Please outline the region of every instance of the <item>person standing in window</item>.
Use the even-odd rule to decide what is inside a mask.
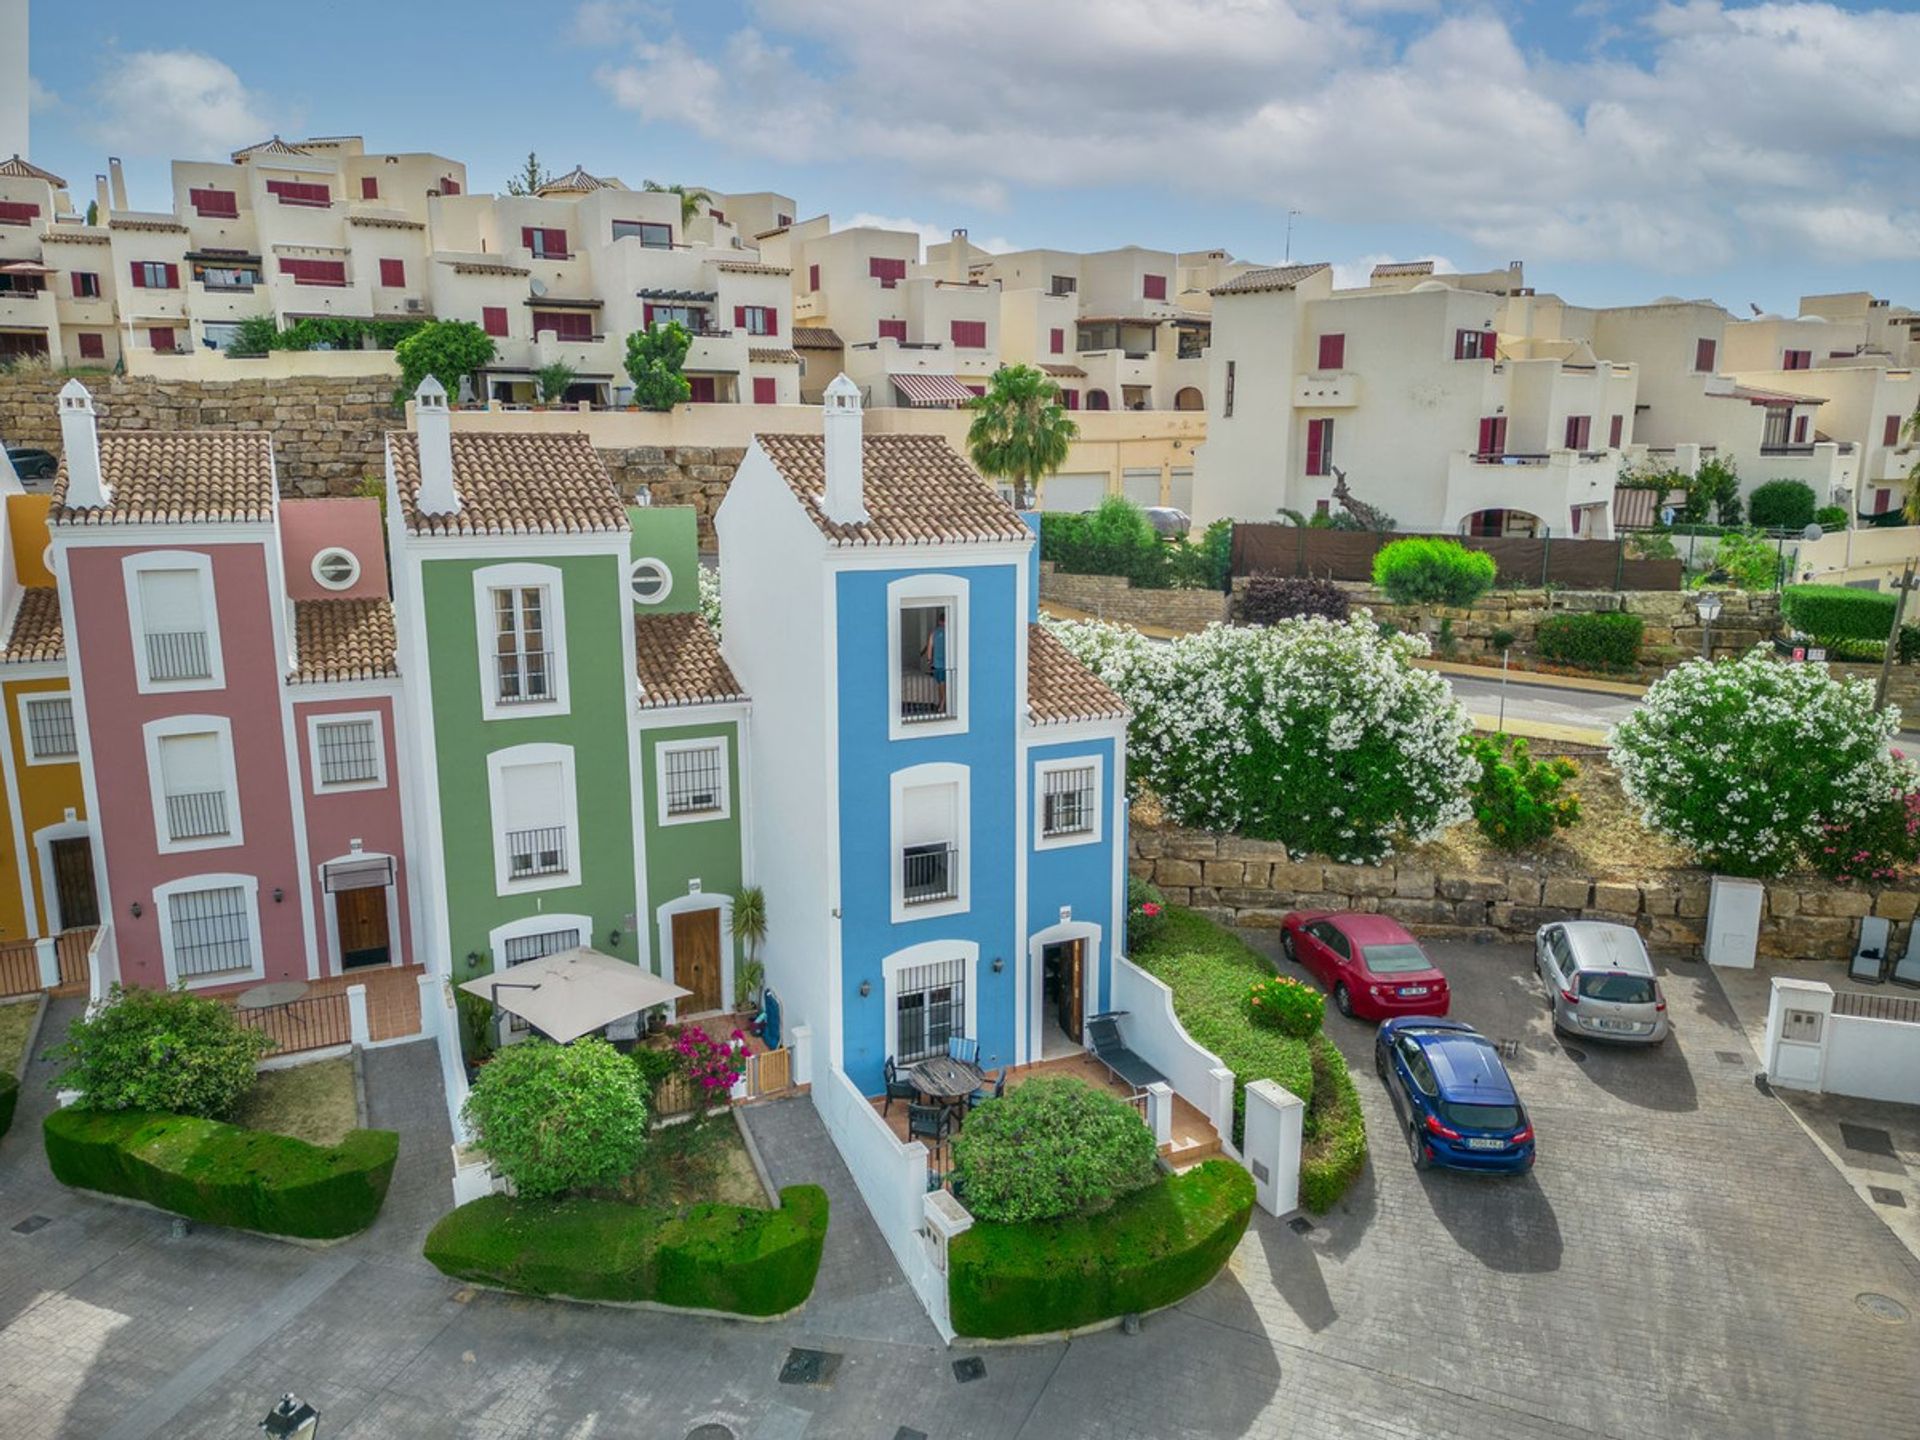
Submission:
[[[928,665],[937,688],[936,701],[936,714],[945,715],[947,702],[947,646],[946,611],[942,609],[936,612],[934,626],[923,645],[921,655]]]

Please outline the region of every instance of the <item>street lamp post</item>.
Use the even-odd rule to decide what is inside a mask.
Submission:
[[[1701,592],[1697,601],[1697,609],[1703,624],[1702,643],[1702,658],[1711,661],[1711,624],[1721,614],[1722,604],[1719,596],[1711,592]]]

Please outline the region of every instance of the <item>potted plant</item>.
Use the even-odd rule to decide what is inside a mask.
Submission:
[[[764,967],[759,958],[759,948],[767,935],[767,918],[764,893],[759,886],[744,886],[735,898],[732,917],[733,933],[745,947],[746,955],[736,974],[734,998],[737,1010],[758,1013],[762,1002],[761,992],[764,982]]]

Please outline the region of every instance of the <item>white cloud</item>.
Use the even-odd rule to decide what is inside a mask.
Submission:
[[[266,97],[248,89],[233,69],[215,57],[191,50],[130,52],[109,57],[94,88],[95,113],[90,127],[96,140],[122,154],[212,157],[267,137],[276,129]]]
[[[873,228],[917,233],[921,239],[923,257],[927,246],[948,243],[952,228],[910,218],[889,216],[862,211],[835,222],[837,228]],[[969,241],[974,247],[993,253],[1008,253],[1018,248],[1003,236],[983,237],[969,234]]]
[[[62,103],[59,96],[36,77],[28,75],[28,91],[30,112],[36,114],[53,111],[59,108]]]
[[[1436,275],[1458,273],[1458,267],[1446,257],[1435,254],[1428,254],[1408,256],[1388,253],[1372,253],[1347,261],[1332,262],[1334,289],[1362,288],[1368,285],[1373,267],[1381,264],[1432,261]]]

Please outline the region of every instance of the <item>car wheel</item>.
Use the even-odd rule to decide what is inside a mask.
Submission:
[[[1281,946],[1284,957],[1289,963],[1298,963],[1294,941],[1291,932],[1283,929],[1281,935]]]
[[[1352,997],[1346,984],[1343,982],[1336,985],[1334,993],[1335,1004],[1340,1013],[1347,1018],[1354,1018],[1354,1011]]]
[[[1421,1137],[1420,1128],[1417,1124],[1409,1125],[1407,1136],[1412,1164],[1417,1171],[1428,1171],[1433,1165]]]

